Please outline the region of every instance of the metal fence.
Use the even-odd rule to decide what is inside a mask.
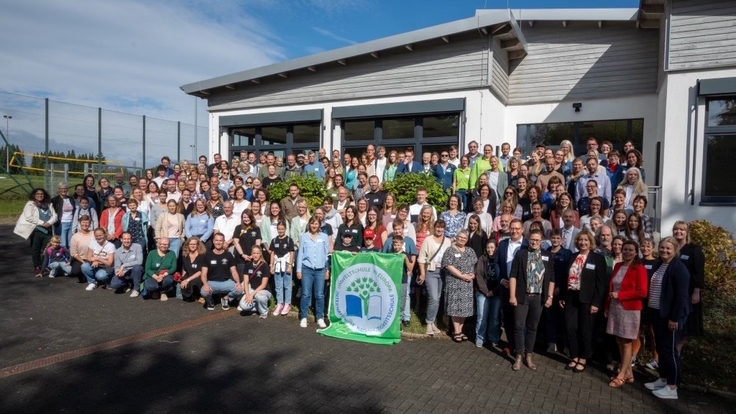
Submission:
[[[45,187],[52,190],[51,180],[57,182],[63,177],[67,177],[73,181],[87,173],[99,175],[122,171],[127,175],[156,167],[163,156],[169,156],[173,165],[181,160],[195,160],[200,153],[207,153],[207,126],[199,126],[126,113],[0,91],[0,127],[10,143],[19,147],[26,166],[30,166],[32,154],[74,151],[75,155],[92,154],[94,159],[82,163],[69,159],[44,157],[43,165],[36,170],[26,169],[32,173],[46,176]],[[13,158],[12,153],[8,160],[0,160],[6,172]]]

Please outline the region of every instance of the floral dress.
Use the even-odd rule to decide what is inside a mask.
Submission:
[[[445,311],[448,316],[463,317],[473,316],[474,312],[474,286],[472,281],[468,282],[446,273],[445,280]],[[474,273],[477,257],[473,249],[466,246],[463,253],[453,245],[446,250],[443,256],[441,264],[443,269],[449,266],[453,266],[463,274]]]
[[[462,229],[466,219],[466,213],[458,211],[453,217],[449,211],[445,211],[441,213],[440,218],[445,222],[446,226],[444,234],[445,237],[453,238],[454,239],[458,232]]]

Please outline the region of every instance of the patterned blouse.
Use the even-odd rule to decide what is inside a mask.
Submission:
[[[581,287],[580,277],[585,265],[587,255],[579,254],[570,268],[568,278],[568,290],[572,290],[579,291]]]
[[[542,285],[544,278],[545,269],[540,250],[528,250],[527,270],[526,268],[527,274],[526,287],[527,293],[536,294],[540,294],[542,291]]]
[[[462,229],[466,219],[466,213],[458,211],[453,217],[449,211],[445,211],[440,214],[439,220],[440,218],[445,222],[446,226],[444,234],[445,237],[455,238],[458,232]]]

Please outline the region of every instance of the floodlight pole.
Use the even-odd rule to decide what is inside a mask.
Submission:
[[[6,136],[7,140],[6,149],[6,170],[7,174],[10,174],[9,165],[9,153],[10,149],[9,144],[10,140],[9,133],[9,122],[13,117],[10,115],[3,115],[3,117],[6,121]]]

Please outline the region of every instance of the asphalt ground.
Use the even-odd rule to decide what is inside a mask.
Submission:
[[[679,401],[660,401],[643,387],[644,377],[619,389],[610,389],[606,374],[589,367],[582,375],[563,370],[564,359],[537,355],[538,372],[523,367],[518,373],[511,370],[512,361],[493,349],[476,348],[471,342],[457,344],[447,340],[405,340],[394,346],[379,346],[329,338],[316,334],[314,324],[307,329],[299,329],[296,317],[271,317],[265,320],[239,315],[235,309],[208,311],[197,303],[134,299],[105,290],[84,291],[85,285],[68,278],[34,279],[27,244],[12,234],[12,227],[0,226],[0,389],[0,413],[184,412],[395,413],[464,412],[482,413],[734,413],[733,403],[714,396],[681,389]]]

